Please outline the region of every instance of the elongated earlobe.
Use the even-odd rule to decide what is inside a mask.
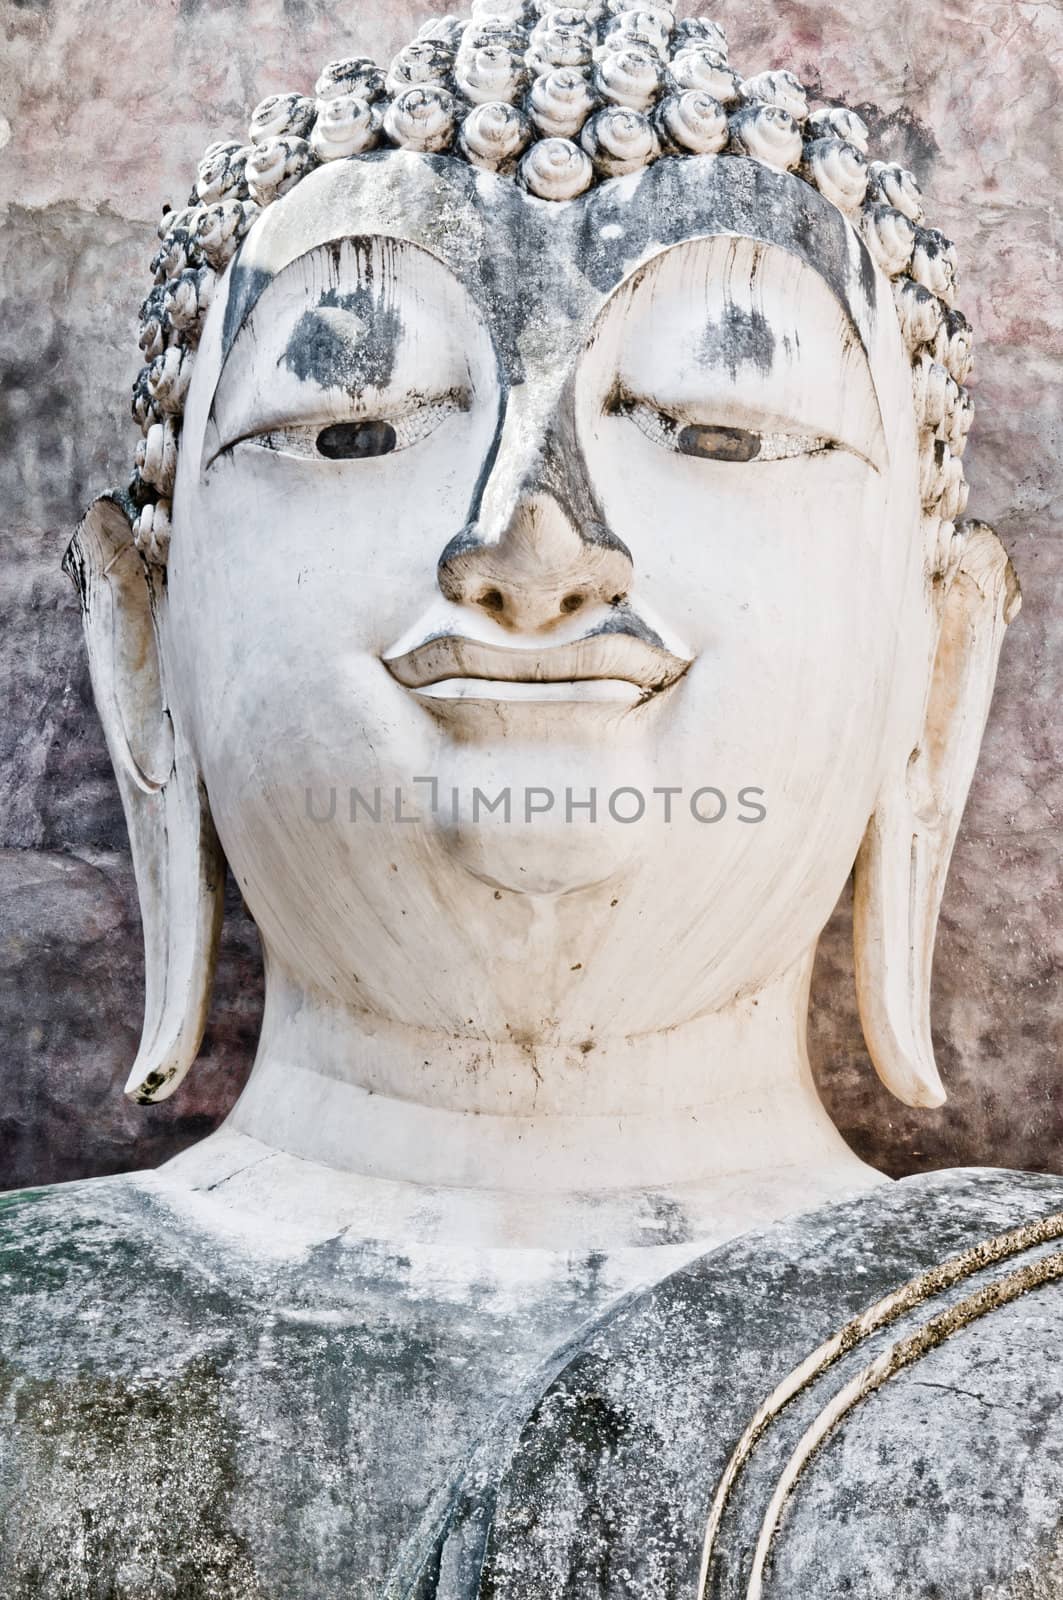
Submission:
[[[1005,631],[1022,603],[1014,569],[993,530],[982,523],[967,523],[963,530],[963,553],[943,601],[940,631],[923,734],[905,769],[888,782],[879,799],[856,864],[854,907],[855,968],[860,1012],[866,1042],[879,1077],[897,1098],[912,1106],[935,1107],[947,1099],[934,1059],[930,1023],[931,972],[938,919],[949,865],[981,744]]]
[[[134,543],[128,511],[121,497],[107,494],[93,503],[73,537],[63,565],[80,594],[94,694],[118,781],[129,833],[143,923],[145,952],[145,1017],[140,1049],[125,1092],[142,1104],[165,1099],[175,1090],[196,1057],[206,1021],[221,921],[225,864],[192,754],[176,732],[164,696],[155,614],[157,571],[149,568]]]

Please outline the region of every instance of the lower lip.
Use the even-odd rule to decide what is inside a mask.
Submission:
[[[591,679],[555,682],[536,682],[462,678],[452,678],[411,690],[417,697],[436,702],[504,702],[520,704],[556,704],[560,703],[609,704],[616,706],[632,706],[641,702],[648,694],[645,688],[628,680],[616,679]]]

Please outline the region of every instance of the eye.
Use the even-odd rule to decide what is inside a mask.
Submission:
[[[646,437],[663,449],[697,459],[736,463],[776,461],[824,453],[837,447],[837,442],[829,437],[774,430],[758,432],[716,423],[685,423],[645,402],[625,399],[614,410],[635,424]]]
[[[396,453],[420,443],[451,415],[468,409],[469,400],[465,394],[452,394],[435,401],[415,405],[403,415],[323,423],[317,422],[270,429],[237,441],[280,454],[308,459],[339,461],[354,461],[376,459]]]
[[[681,454],[715,460],[746,462],[759,457],[763,446],[763,437],[757,433],[737,428],[694,424],[681,427],[675,437],[675,447]]]
[[[329,459],[361,459],[391,454],[397,447],[397,436],[395,427],[387,421],[371,421],[367,422],[334,424],[322,430],[317,436],[316,447],[319,453]]]

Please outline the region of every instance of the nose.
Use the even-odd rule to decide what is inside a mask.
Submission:
[[[495,458],[471,521],[443,552],[438,569],[439,586],[447,600],[481,609],[510,632],[542,633],[591,606],[620,603],[627,595],[632,579],[632,559],[625,545],[605,526],[573,428],[566,424],[564,399],[544,385],[541,390],[528,383],[511,390]]]
[[[573,516],[555,496],[529,483],[516,497],[498,538],[483,538],[482,523],[463,532],[445,551],[439,566],[439,586],[448,600],[482,609],[508,630],[524,633],[544,631],[593,604],[618,604],[627,596],[632,568],[630,557],[618,541],[602,540],[600,529],[578,529]]]

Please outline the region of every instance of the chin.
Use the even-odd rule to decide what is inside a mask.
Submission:
[[[618,792],[634,790],[650,798],[656,778],[650,751],[629,723],[625,738],[614,725],[614,738],[590,747],[559,720],[541,741],[497,734],[493,742],[472,741],[440,748],[438,808],[429,825],[436,847],[448,861],[498,891],[553,897],[616,882],[634,871],[652,848],[657,829],[650,807],[639,822],[625,822],[610,814],[610,800]],[[587,807],[593,796],[594,814]]]
[[[611,823],[565,822],[563,818],[554,823],[540,815],[527,824],[521,814],[507,824],[501,816],[440,826],[438,832],[440,848],[450,861],[484,884],[500,892],[551,897],[618,884],[638,866],[641,853],[636,830]]]

